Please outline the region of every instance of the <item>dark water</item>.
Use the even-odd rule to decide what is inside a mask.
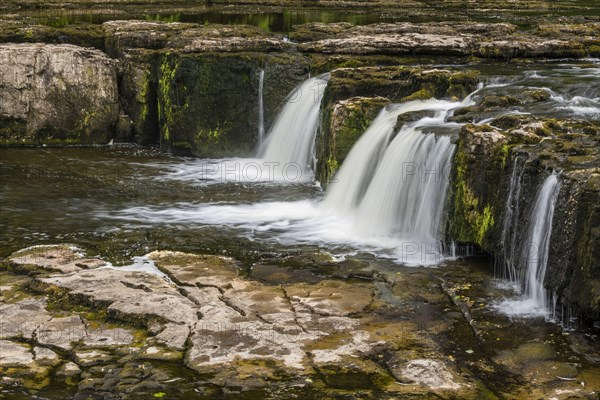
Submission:
[[[127,15],[99,12],[63,11],[47,12],[41,15],[35,13],[31,15],[38,23],[55,27],[63,27],[71,24],[84,23],[100,24],[111,20],[128,19],[137,19],[151,21],[197,23],[202,24],[247,25],[254,25],[271,32],[290,32],[294,26],[311,22],[320,22],[329,23],[346,22],[356,25],[364,25],[382,22],[394,22],[407,21],[406,17],[399,15],[389,15],[373,13],[358,13],[354,11],[342,10],[331,11],[323,10],[312,10],[295,10],[273,11],[268,10],[257,12],[223,12],[218,10],[170,12],[155,12],[140,14]]]
[[[258,26],[267,31],[284,33],[292,31],[294,26],[312,22],[332,23],[347,22],[356,25],[365,25],[375,23],[414,22],[472,21],[485,22],[511,22],[523,28],[528,28],[538,23],[557,23],[559,18],[572,18],[574,22],[583,22],[600,19],[600,3],[595,0],[558,0],[550,2],[551,6],[528,9],[509,4],[505,7],[494,5],[492,10],[482,6],[465,7],[462,2],[459,6],[453,7],[446,3],[428,2],[418,5],[412,5],[407,8],[389,8],[379,9],[371,7],[362,9],[285,8],[262,6],[216,6],[175,4],[165,8],[159,4],[141,7],[129,5],[117,6],[113,8],[65,9],[51,9],[28,11],[21,13],[39,23],[56,27],[63,27],[71,24],[84,23],[100,24],[109,20],[130,19],[170,22],[184,22],[204,24],[221,24],[234,25],[245,24]]]

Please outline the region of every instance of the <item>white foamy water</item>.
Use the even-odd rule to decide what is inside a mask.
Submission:
[[[571,98],[566,98],[561,95],[554,95],[550,98],[557,104],[556,107],[559,110],[565,110],[570,112],[576,116],[581,116],[593,118],[600,118],[600,98],[589,98],[581,96],[574,96]]]
[[[304,200],[294,202],[264,202],[248,204],[199,204],[181,203],[169,208],[147,207],[135,207],[124,210],[118,215],[119,219],[135,222],[142,221],[146,224],[159,224],[164,223],[206,226],[211,225],[240,229],[251,233],[253,237],[270,242],[284,245],[313,244],[328,245],[332,250],[340,246],[347,253],[347,246],[383,257],[390,258],[409,265],[437,265],[441,260],[436,248],[427,248],[423,243],[403,240],[392,235],[371,236],[362,234],[354,228],[355,217],[337,215],[320,206],[320,202],[313,200]]]
[[[348,252],[347,247],[365,251],[411,265],[436,265],[444,258],[439,240],[439,227],[447,190],[450,162],[454,149],[449,136],[429,133],[429,129],[444,126],[459,128],[459,124],[448,124],[444,122],[453,109],[466,103],[438,101],[432,99],[391,106],[382,111],[360,140],[356,143],[342,166],[339,182],[331,185],[325,202],[314,199],[291,202],[263,202],[248,204],[225,204],[221,203],[203,204],[181,203],[168,207],[132,207],[119,213],[118,218],[133,221],[142,221],[146,224],[163,223],[173,224],[221,226],[244,230],[264,240],[285,244],[322,244]],[[408,111],[430,110],[435,114],[404,125],[394,138],[397,116]],[[354,171],[348,165],[362,172],[369,168],[371,172],[362,176],[361,185],[353,185],[357,177],[348,172],[348,179],[344,178],[346,171]],[[184,168],[172,172],[172,178],[193,179],[189,174],[193,169]],[[341,205],[335,202],[345,203],[348,196],[354,196],[354,200],[347,203],[346,212],[339,212]]]
[[[155,178],[159,180],[166,179],[171,180],[184,181],[199,185],[227,183],[239,183],[243,184],[264,183],[290,184],[310,181],[315,177],[311,168],[302,168],[296,163],[290,163],[283,165],[257,158],[227,158],[223,159],[192,159],[182,162],[160,166],[165,172]]]
[[[384,108],[362,136],[353,146],[334,178],[334,182],[330,184],[324,204],[338,212],[351,212],[358,206],[393,135],[398,116],[410,112],[429,110],[433,111],[440,110],[448,110],[458,107],[462,103],[456,102],[439,101],[434,99],[423,101],[412,101],[397,105],[388,106]]]

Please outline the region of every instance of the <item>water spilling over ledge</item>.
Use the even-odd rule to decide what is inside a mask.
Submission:
[[[67,16],[28,9],[36,0],[15,9],[11,0],[0,9],[15,10],[0,21],[0,392],[11,398],[595,398],[598,392],[600,125],[599,21],[592,11],[595,2],[444,3],[443,12],[419,2],[394,10],[386,2],[352,3],[352,10],[332,10],[333,3],[315,2],[316,9],[293,10],[296,2],[261,5],[151,4],[103,1],[113,16],[107,19],[100,6],[83,17],[76,5],[67,1],[50,7],[76,6]],[[547,24],[560,14],[560,24]]]

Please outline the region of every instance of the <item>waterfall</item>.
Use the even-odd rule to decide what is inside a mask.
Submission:
[[[264,126],[264,111],[263,96],[264,76],[265,72],[262,68],[259,73],[259,88],[258,97],[259,108],[258,117],[258,140],[259,146],[263,144],[265,131]]]
[[[387,149],[361,202],[357,211],[356,228],[367,235],[385,235],[394,234],[405,240],[438,250],[438,229],[444,207],[446,193],[448,186],[450,166],[454,148],[449,136],[438,136],[432,133],[425,134],[414,127],[405,125]]]
[[[305,81],[294,89],[287,99],[284,107],[278,116],[266,139],[258,152],[261,159],[268,162],[277,163],[281,168],[289,164],[296,164],[303,170],[311,165],[314,157],[313,153],[315,136],[318,126],[320,105],[330,74],[324,74]]]
[[[336,175],[334,181],[329,185],[324,204],[329,207],[339,212],[352,213],[359,205],[382,157],[387,148],[394,133],[398,116],[410,112],[429,110],[447,111],[462,105],[462,103],[441,101],[431,99],[424,101],[412,101],[401,104],[396,104],[384,107],[359,140],[354,144]]]
[[[522,255],[526,265],[524,284],[524,292],[534,308],[545,311],[548,309],[547,294],[544,286],[549,250],[549,248],[555,204],[560,188],[560,186],[557,173],[552,173],[545,180],[537,196],[535,204],[531,214],[526,245]]]
[[[431,256],[435,257],[434,263],[439,261],[443,250],[439,239],[441,223],[449,181],[451,162],[455,148],[450,135],[434,133],[430,130],[458,128],[460,124],[446,123],[447,119],[455,108],[469,104],[472,100],[468,98],[462,102],[451,102],[432,99],[425,101],[414,101],[385,107],[352,148],[328,189],[322,208],[355,218],[352,229],[360,237],[395,237],[401,245],[401,261],[409,263],[431,263]],[[394,136],[399,115],[415,111],[433,111],[435,116],[426,116],[414,122],[405,123]]]
[[[521,182],[522,169],[518,167],[520,161],[516,158],[511,180],[511,187],[508,200],[516,208],[506,214],[503,235],[504,254],[510,282],[519,288],[522,295],[519,299],[505,300],[497,306],[499,310],[509,315],[533,315],[549,317],[549,310],[554,308],[544,286],[547,266],[555,205],[560,189],[558,173],[554,172],[545,179],[535,199],[525,231],[524,244],[518,246],[518,206]],[[516,251],[519,246],[521,251]]]

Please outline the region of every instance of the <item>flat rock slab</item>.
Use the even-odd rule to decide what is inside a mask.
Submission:
[[[260,281],[239,273],[236,261],[225,257],[169,252],[153,252],[147,256],[169,279],[155,273],[98,267],[59,270],[48,261],[55,248],[48,248],[46,253],[39,254],[31,287],[49,296],[56,294],[92,308],[94,312],[52,314],[62,303],[52,303],[52,312],[46,310],[47,300],[40,296],[0,306],[0,312],[18,327],[0,337],[0,373],[15,368],[28,377],[52,373],[55,378],[78,382],[79,393],[101,392],[111,396],[115,390],[129,393],[136,388],[159,393],[167,382],[174,382],[169,369],[156,369],[153,363],[171,363],[183,369],[178,374],[194,374],[193,380],[232,394],[252,390],[268,390],[285,397],[290,384],[304,393],[323,384],[326,389],[369,393],[378,390],[403,396],[416,394],[470,398],[481,398],[485,384],[471,369],[521,375],[535,383],[518,387],[522,395],[532,388],[536,395],[588,394],[596,388],[590,375],[595,370],[558,360],[552,345],[534,340],[509,347],[493,356],[485,355],[476,342],[486,336],[472,336],[467,322],[430,271],[370,274],[370,280],[338,279],[324,274],[308,283],[305,279],[277,284],[272,280]],[[460,284],[460,275],[451,285],[461,296],[471,290],[471,285]],[[75,249],[70,253],[64,247],[55,259],[75,257]],[[113,321],[92,322],[86,318],[108,315]],[[584,390],[573,379],[580,379],[592,385]],[[135,322],[137,327],[112,325],[119,320],[125,324]],[[24,339],[37,341],[35,346],[18,342]],[[10,376],[10,383],[22,378]],[[476,282],[479,276],[469,277]]]
[[[74,295],[81,295],[89,299],[92,303],[105,305],[110,313],[141,322],[156,317],[164,320],[179,323],[192,324],[197,322],[196,307],[190,300],[180,294],[174,286],[155,275],[139,272],[131,272],[100,268],[101,269],[88,270],[62,275],[53,275],[39,280],[44,283],[64,288]]]
[[[0,327],[0,338],[17,338],[32,339],[37,329],[45,324],[53,318],[46,309],[46,301],[43,299],[27,299],[16,303],[0,305],[0,315],[2,319]]]
[[[107,263],[99,259],[90,258],[86,258],[82,252],[74,246],[62,245],[40,245],[21,250],[13,254],[9,257],[8,262],[17,266],[23,266],[34,265],[46,269],[56,270],[65,273],[75,272],[84,269],[91,269],[107,265]]]
[[[24,344],[14,342],[6,340],[0,340],[0,367],[19,366],[28,366],[34,362],[34,355],[31,351],[30,347]]]

